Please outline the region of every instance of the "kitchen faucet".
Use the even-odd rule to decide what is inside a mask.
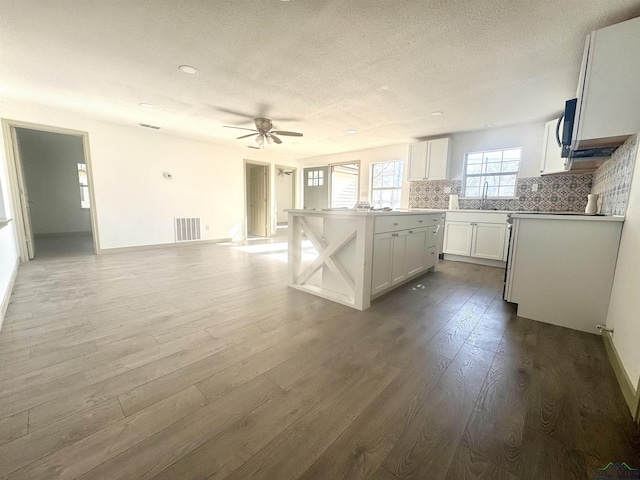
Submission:
[[[487,200],[489,184],[488,181],[485,181],[483,186],[481,202],[481,210],[484,210],[486,206],[486,200]]]

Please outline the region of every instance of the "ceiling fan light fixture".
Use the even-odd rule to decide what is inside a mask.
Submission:
[[[267,136],[266,139],[268,143],[269,144],[273,144],[274,141],[272,137],[271,136]]]
[[[260,144],[258,145],[263,145],[264,141],[262,134],[258,134],[255,139],[256,143]]]
[[[441,111],[435,111],[431,113],[431,116],[439,116],[443,114],[443,112]]]

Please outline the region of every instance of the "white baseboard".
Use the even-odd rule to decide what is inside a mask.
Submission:
[[[19,264],[19,260],[20,259],[16,258],[12,273],[9,280],[8,284],[0,305],[0,330],[2,326],[8,306],[10,302],[11,296],[15,282],[17,274]]]
[[[106,254],[130,252],[179,247],[187,247],[197,245],[210,244],[228,242],[232,240],[231,238],[224,238],[220,239],[200,240],[193,241],[170,243],[133,246],[127,247],[101,248],[101,254]]]
[[[609,359],[614,371],[624,397],[627,404],[633,417],[636,422],[640,422],[640,388],[634,386],[626,372],[610,334],[606,332],[602,335],[603,337],[605,346]]]

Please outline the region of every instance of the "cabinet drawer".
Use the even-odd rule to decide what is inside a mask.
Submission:
[[[379,216],[375,218],[374,233],[381,233],[401,230],[408,229],[410,224],[409,218],[408,216],[392,215],[387,216]]]
[[[443,223],[443,214],[426,214],[422,215],[410,215],[410,228],[414,228],[427,227]]]

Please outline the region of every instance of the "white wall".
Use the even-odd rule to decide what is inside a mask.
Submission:
[[[405,169],[408,156],[408,144],[401,144],[390,146],[356,151],[337,154],[306,158],[300,160],[301,171],[298,178],[302,179],[302,168],[327,165],[337,163],[360,161],[360,178],[359,201],[370,201],[370,181],[371,167],[372,163],[400,160],[405,161]],[[405,179],[403,186],[401,204],[404,209],[408,204],[409,184]],[[300,179],[299,187],[299,191],[302,191],[302,183]],[[406,172],[404,177],[406,180]]]
[[[74,232],[91,232],[90,210],[81,208],[78,172],[77,163],[85,163],[81,137],[17,128],[16,132],[25,181],[30,203],[31,226],[34,234],[54,234]]]
[[[262,150],[250,150],[245,147],[236,148],[172,135],[136,126],[117,125],[88,119],[70,112],[59,112],[32,105],[12,103],[5,101],[0,103],[0,117],[8,119],[88,132],[100,244],[103,249],[132,246],[174,243],[173,217],[200,216],[203,223],[203,239],[222,239],[241,235],[244,223],[244,205],[243,160],[248,159],[271,163],[274,179],[273,164],[290,164],[295,162],[277,155],[275,147]],[[175,178],[168,180],[162,176],[164,171],[171,172]],[[276,214],[272,215],[274,227]]]
[[[278,175],[276,174],[274,178],[275,190],[275,197],[277,212],[277,223],[286,223],[288,220],[288,214],[283,210],[293,208],[294,204],[293,195],[294,194],[293,183],[295,179],[293,175],[284,175],[286,174]]]
[[[450,167],[450,178],[454,180],[462,178],[465,153],[481,151],[504,149],[512,147],[522,147],[522,154],[519,178],[540,176],[540,167],[544,129],[544,121],[519,124],[500,128],[488,128],[476,131],[452,134],[452,151]]]
[[[617,261],[614,281],[606,323],[609,328],[614,328],[613,342],[631,382],[636,388],[640,379],[640,297],[639,293],[640,281],[640,169],[640,149],[638,149],[632,180],[630,193]]]

